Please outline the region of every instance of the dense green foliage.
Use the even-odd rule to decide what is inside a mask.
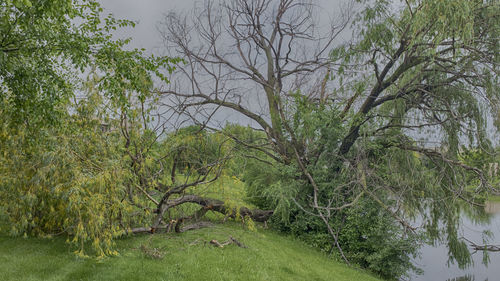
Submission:
[[[84,256],[84,249],[91,245],[92,251],[99,256],[117,254],[112,250],[113,239],[124,234],[135,223],[140,223],[148,217],[134,215],[134,197],[127,191],[134,180],[134,175],[130,169],[130,161],[126,157],[122,136],[118,130],[119,124],[116,118],[121,113],[133,115],[130,93],[135,93],[135,100],[145,100],[152,88],[152,74],[168,82],[157,70],[169,62],[168,58],[146,58],[140,50],[125,51],[124,47],[129,40],[112,40],[111,31],[119,27],[134,25],[133,22],[102,16],[102,9],[97,1],[0,1],[0,29],[2,33],[0,48],[0,208],[6,213],[9,231],[15,235],[29,234],[45,236],[66,233],[73,244],[79,245],[79,253]],[[92,72],[87,82],[82,79],[83,72]],[[139,133],[145,138],[151,138],[151,134],[144,130]],[[99,78],[93,73],[100,73]]]
[[[332,160],[341,141],[338,137],[341,130],[341,122],[336,129],[334,126],[324,127],[325,120],[332,120],[338,111],[334,109],[308,107],[307,103],[297,110],[297,120],[302,120],[296,126],[297,137],[314,141],[319,149],[323,152],[318,159],[311,158],[308,168],[319,187],[318,200],[322,206],[332,206],[341,205],[345,202],[356,202],[350,208],[332,209],[328,219],[337,231],[338,246],[333,242],[323,221],[315,214],[310,202],[314,188],[305,180],[300,177],[300,170],[296,167],[285,165],[278,165],[262,169],[263,164],[257,161],[250,162],[243,177],[247,186],[248,195],[257,206],[276,209],[276,215],[273,219],[273,225],[282,232],[291,233],[312,245],[330,253],[336,252],[337,247],[341,247],[347,260],[370,270],[387,279],[393,279],[407,274],[410,269],[417,270],[412,264],[410,260],[416,253],[418,246],[416,233],[408,232],[396,221],[390,211],[382,208],[377,200],[383,200],[384,204],[391,205],[389,192],[376,198],[370,196],[372,190],[377,188],[376,176],[363,173],[373,173],[373,169],[363,169],[359,167],[350,167],[348,163]],[[416,169],[423,169],[416,158],[411,162],[403,154],[397,155],[397,151],[388,151],[374,144],[363,147],[367,149],[364,153],[370,158],[380,177],[386,181],[392,181],[401,188],[416,182],[425,190],[426,185],[420,185],[420,180],[410,173]],[[406,176],[400,172],[393,172],[395,166],[409,165]],[[385,153],[393,154],[390,158]]]
[[[55,124],[58,114],[58,106],[74,96],[79,87],[78,74],[90,69],[95,69],[103,75],[98,84],[100,91],[117,101],[124,102],[127,89],[144,93],[152,86],[151,71],[161,78],[166,79],[157,70],[159,66],[167,65],[169,58],[144,58],[142,51],[137,50],[127,51],[123,48],[130,40],[112,40],[111,32],[119,27],[134,26],[133,22],[125,20],[117,20],[110,16],[104,18],[102,14],[103,10],[97,1],[91,0],[74,1],[62,0],[53,1],[26,0],[22,1],[0,1],[0,33],[2,37],[0,44],[0,94],[10,105],[8,113],[4,110],[3,114],[9,114],[9,123],[25,124],[31,131],[48,123]]]
[[[170,36],[188,58],[180,71],[189,80],[187,92],[157,91],[153,82],[169,83],[165,76],[175,70],[170,66],[181,61],[165,57],[145,57],[143,50],[125,50],[128,40],[112,40],[112,31],[135,23],[102,16],[102,7],[94,0],[67,1],[14,0],[0,2],[0,211],[10,234],[50,237],[64,233],[78,255],[116,256],[115,240],[130,233],[179,230],[183,221],[196,221],[218,207],[219,217],[243,219],[250,229],[256,229],[253,221],[240,215],[242,205],[274,210],[273,227],[299,237],[309,244],[388,279],[397,279],[416,268],[410,263],[420,241],[443,242],[448,244],[450,260],[465,268],[471,262],[466,243],[459,238],[459,218],[464,202],[474,206],[498,191],[499,175],[491,122],[500,125],[499,57],[500,7],[497,1],[439,0],[408,0],[400,5],[386,0],[359,1],[364,7],[352,20],[353,40],[337,46],[326,57],[296,58],[308,45],[299,46],[298,39],[320,42],[306,25],[313,20],[307,1],[280,1],[276,9],[262,9],[273,1],[238,1],[232,6],[220,6],[233,16],[229,27],[222,21],[210,22],[212,4],[199,18],[217,26],[206,29],[194,26],[211,45],[193,52],[185,34],[175,37],[187,27],[177,23],[170,13]],[[207,129],[220,106],[235,110],[259,125],[258,129],[229,124],[217,131]],[[257,85],[267,102],[267,112],[255,112],[241,101],[249,89],[239,92],[243,80]],[[239,52],[217,53],[216,32],[230,27]],[[183,114],[198,125],[176,127]],[[281,273],[304,277],[298,269],[286,267]],[[320,85],[292,82],[322,77]],[[267,247],[268,252],[281,245],[271,238]],[[199,196],[209,196],[223,201],[223,207],[214,202]],[[326,54],[334,37],[319,54]],[[410,222],[422,221],[419,231]],[[254,266],[263,266],[257,254]],[[335,83],[326,90],[330,77]],[[215,249],[206,255],[212,260]],[[247,197],[240,191],[244,183]],[[284,56],[280,47],[289,48]],[[230,60],[242,60],[240,66]]]
[[[30,153],[24,152],[27,140],[21,127],[17,127],[14,135],[4,121],[1,133],[3,144],[0,149],[3,161],[0,166],[0,192],[1,206],[7,216],[10,234],[25,235],[51,236],[66,233],[70,242],[78,247],[78,254],[83,256],[89,253],[99,256],[118,254],[113,249],[115,238],[125,235],[133,228],[150,224],[154,217],[157,203],[162,197],[161,190],[186,185],[214,173],[211,169],[218,166],[217,161],[231,147],[220,134],[201,131],[195,127],[184,129],[177,133],[171,133],[165,138],[160,140],[150,131],[141,129],[140,124],[129,118],[126,138],[119,129],[118,120],[108,119],[110,123],[104,123],[99,105],[104,99],[93,91],[75,107],[75,114],[59,116],[59,122],[65,126],[45,128],[44,145],[30,146]],[[205,194],[202,190],[215,187],[206,184],[199,188],[198,194]],[[192,212],[194,208],[187,208],[179,214]],[[136,115],[132,106],[129,114]],[[162,173],[165,168],[171,172]],[[197,184],[191,187],[194,191]]]
[[[71,234],[73,243],[81,246],[81,254],[83,254],[84,243],[92,243],[94,249],[98,255],[111,254],[112,239],[123,234],[125,226],[130,224],[133,208],[123,199],[125,182],[129,177],[123,168],[125,164],[116,144],[116,134],[101,134],[101,124],[96,120],[90,119],[86,116],[74,115],[59,120],[66,123],[65,127],[44,129],[43,145],[30,145],[26,136],[27,132],[18,127],[14,135],[3,122],[1,153],[3,157],[0,169],[0,199],[9,220],[9,231],[15,235],[29,234],[49,236],[64,232]]]
[[[405,233],[412,231],[408,221],[416,217],[423,219],[426,237],[447,242],[451,262],[456,261],[460,267],[471,265],[466,243],[459,236],[458,231],[461,201],[471,202],[490,192],[498,192],[488,181],[483,163],[465,162],[460,159],[459,146],[463,144],[468,147],[477,146],[486,154],[492,152],[491,141],[492,134],[487,133],[487,119],[493,120],[498,117],[499,102],[498,57],[499,52],[498,37],[500,29],[498,14],[500,7],[497,1],[408,1],[398,9],[394,9],[395,4],[390,1],[360,1],[368,6],[355,20],[355,42],[333,50],[332,59],[341,64],[335,80],[339,81],[338,95],[348,100],[343,112],[317,121],[309,118],[311,109],[300,107],[300,99],[295,109],[303,124],[292,123],[290,134],[298,142],[307,143],[307,149],[297,161],[309,183],[309,201],[301,206],[313,206],[309,212],[334,218],[338,213],[336,209],[355,202],[354,210],[359,206],[365,206],[368,216],[372,200],[378,203],[380,210],[371,214],[376,216],[386,211],[387,218],[379,222],[385,225],[387,241],[407,238]],[[391,242],[386,244],[374,239],[373,245],[386,245],[386,251],[379,251],[404,268],[409,265],[407,258],[400,256],[395,259],[390,248],[397,249],[402,244]],[[388,268],[377,264],[385,258],[371,260],[370,252],[365,252],[365,261],[357,261],[375,270]],[[339,241],[342,242],[343,221],[332,219],[331,223],[339,232]],[[394,272],[380,272],[385,276],[396,277],[404,271],[393,268]],[[342,247],[346,252],[360,250],[357,246],[347,243]],[[359,224],[363,221],[356,213],[349,213],[346,220],[352,215]],[[473,177],[476,184],[472,190],[467,188],[472,182]],[[400,224],[400,230],[396,231],[391,227]],[[308,191],[302,188],[297,194]],[[411,236],[406,243],[413,243]],[[323,202],[315,207],[316,201]]]

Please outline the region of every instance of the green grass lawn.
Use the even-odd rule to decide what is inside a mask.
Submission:
[[[126,238],[116,241],[120,256],[98,260],[90,258],[78,258],[63,238],[44,239],[28,238],[13,238],[0,235],[0,280],[185,280],[361,280],[380,280],[362,271],[352,268],[328,258],[323,254],[297,240],[277,234],[272,231],[260,229],[256,232],[242,229],[241,225],[236,223],[229,223],[211,228],[202,229],[179,234],[167,234],[143,235]],[[233,244],[218,249],[207,242],[215,238],[220,242],[228,240],[230,234],[249,247],[241,248]],[[158,249],[164,258],[153,258],[147,253],[154,248]]]

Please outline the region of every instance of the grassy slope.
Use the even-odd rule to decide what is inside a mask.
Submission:
[[[19,238],[0,237],[0,275],[2,280],[339,280],[380,280],[361,271],[353,269],[327,258],[322,254],[293,239],[279,235],[270,231],[260,230],[256,232],[243,230],[239,224],[229,223],[212,228],[198,230],[180,234],[165,234],[136,236],[118,241],[120,256],[101,260],[79,258],[73,254],[62,238],[51,239]],[[231,245],[222,248],[216,248],[206,242],[216,238],[220,242],[227,241],[229,234],[248,246],[246,249]],[[149,249],[158,248],[165,256],[161,259],[153,259],[141,250],[141,244]]]
[[[65,238],[44,239],[30,238],[12,238],[0,233],[0,280],[158,280],[314,280],[332,280],[336,281],[359,280],[380,280],[360,270],[354,269],[328,258],[323,254],[299,241],[292,238],[280,235],[272,231],[260,229],[256,232],[243,229],[240,223],[229,222],[212,228],[201,229],[180,234],[141,235],[117,240],[117,246],[121,256],[103,259],[99,261],[92,259],[83,259],[76,256],[69,245],[65,243]],[[254,207],[244,200],[244,184],[236,178],[226,178],[213,185],[198,187],[194,192],[201,195],[219,199],[234,204]],[[207,242],[213,239],[223,242],[228,240],[230,235],[247,245],[247,249],[240,248],[235,245],[229,245],[222,249],[213,247]],[[142,245],[149,249],[157,248],[165,256],[161,259],[154,259],[144,252]],[[217,221],[221,221],[222,216],[208,213],[208,217]],[[187,209],[195,210],[199,206],[187,206]],[[8,229],[8,225],[3,225],[2,230]]]

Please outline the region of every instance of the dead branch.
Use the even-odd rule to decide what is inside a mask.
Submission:
[[[461,238],[465,240],[469,243],[469,244],[472,249],[476,251],[490,251],[495,252],[500,251],[500,245],[479,245],[464,237]]]
[[[233,110],[255,122],[267,135],[281,161],[288,161],[287,139],[282,130],[280,114],[285,111],[286,102],[290,97],[289,93],[302,92],[308,97],[325,101],[329,88],[327,84],[332,65],[328,52],[332,49],[334,41],[347,26],[351,16],[349,3],[344,9],[339,9],[335,22],[331,21],[330,25],[320,24],[316,13],[321,9],[311,1],[305,0],[292,1],[288,0],[273,1],[269,0],[239,0],[235,1],[223,1],[219,4],[212,1],[205,2],[203,6],[193,9],[192,13],[183,15],[172,13],[166,15],[159,30],[168,50],[174,51],[173,55],[185,58],[185,65],[178,65],[169,88],[159,91],[164,95],[165,103],[177,108],[179,113],[198,119],[192,113],[200,113],[211,108]],[[325,73],[324,79],[314,79],[318,71]]]
[[[248,248],[247,246],[242,243],[231,236],[229,236],[229,240],[221,243],[216,240],[215,239],[210,241],[210,245],[211,244],[217,247],[222,248],[225,246],[232,244],[236,244],[239,247],[244,248]]]

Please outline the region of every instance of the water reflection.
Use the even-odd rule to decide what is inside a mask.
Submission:
[[[435,246],[425,245],[421,250],[421,257],[413,262],[423,270],[423,275],[412,276],[411,280],[418,281],[428,280],[457,281],[469,281],[500,280],[500,252],[489,252],[489,266],[483,265],[483,251],[474,252],[471,248],[473,264],[470,268],[460,270],[456,264],[447,265],[448,257],[448,251],[445,245],[439,245]],[[488,202],[485,207],[483,216],[477,216],[477,211],[472,210],[468,210],[463,213],[462,218],[463,226],[461,230],[461,235],[478,244],[483,244],[483,231],[487,230],[491,231],[493,235],[488,244],[500,245],[500,202]]]
[[[472,275],[466,274],[468,275],[465,275],[460,277],[452,278],[445,281],[476,281],[475,277]],[[486,281],[488,281],[488,279],[483,280]]]

